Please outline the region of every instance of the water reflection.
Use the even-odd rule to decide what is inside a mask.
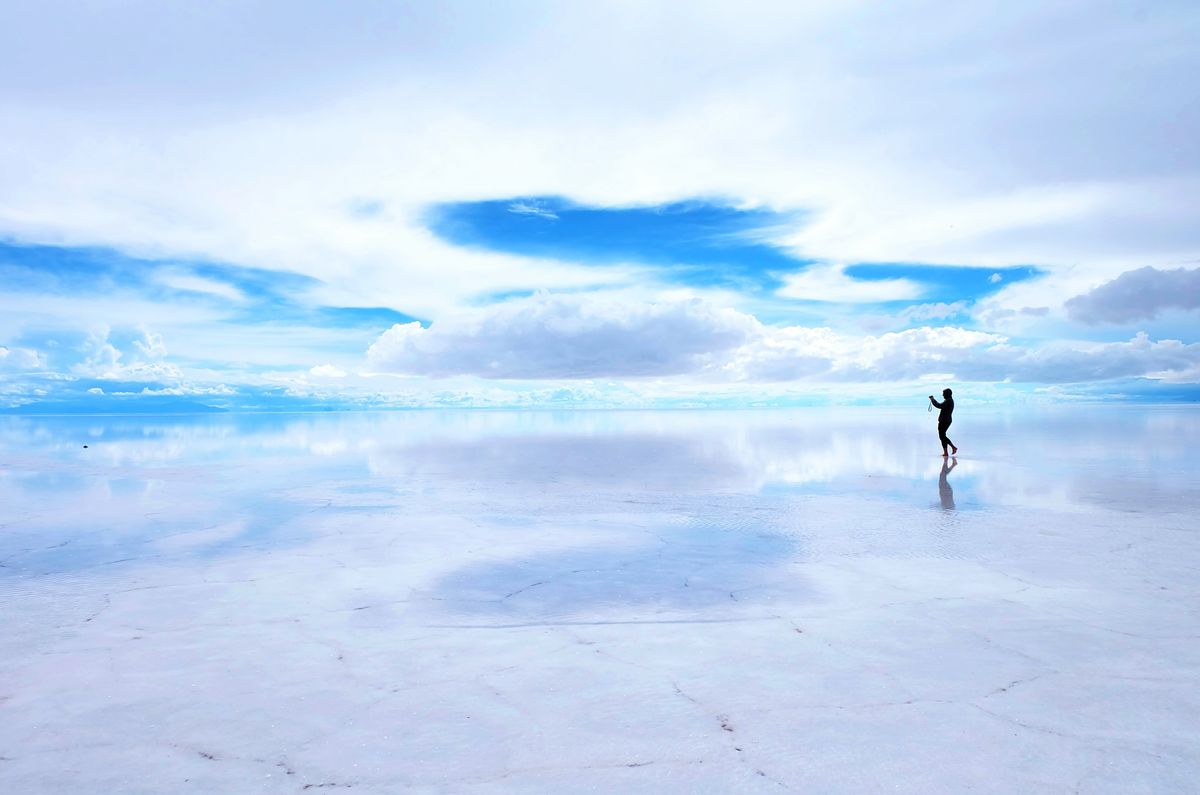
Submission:
[[[957,458],[955,457],[948,460],[943,460],[942,468],[939,477],[939,494],[941,507],[946,510],[955,510],[954,491],[948,480],[948,475],[958,465]]]
[[[220,554],[236,549],[310,543],[318,512],[372,515],[394,525],[416,515],[464,518],[493,526],[529,525],[535,516],[574,517],[619,516],[625,522],[681,521],[730,532],[789,536],[861,525],[853,508],[845,517],[822,514],[813,499],[854,501],[887,510],[926,509],[932,480],[937,479],[940,506],[958,512],[1022,505],[1050,509],[1085,506],[1141,511],[1152,498],[1163,509],[1186,514],[1200,508],[1193,472],[1200,435],[1200,412],[1184,409],[1141,409],[1137,412],[1074,407],[1069,411],[963,417],[961,433],[978,453],[946,462],[930,452],[924,415],[873,409],[691,412],[402,412],[390,414],[241,415],[182,417],[0,418],[0,576],[80,569],[153,554],[169,559]],[[1034,468],[1021,453],[1027,449],[1044,450]]]
[[[904,761],[911,747],[1019,737],[997,757],[1019,784],[1046,777],[1020,768],[1053,730],[1068,754],[1085,745],[1101,749],[1062,774],[1066,784],[1108,758],[1108,716],[1140,708],[1128,756],[1158,762],[1193,733],[1196,619],[1198,414],[1148,409],[1122,414],[1072,408],[1072,416],[962,417],[960,435],[972,453],[944,463],[921,417],[867,410],[844,412],[582,413],[575,415],[474,413],[0,421],[0,659],[4,660],[1,791],[115,791],[183,777],[211,782],[214,770],[296,791],[349,781],[362,790],[392,791],[400,778],[439,792],[503,785],[544,792],[572,788],[580,769],[621,771],[611,789],[649,788],[661,777],[730,792],[764,780],[751,765],[716,783],[703,759],[732,759],[730,741],[787,762],[798,732],[837,741],[831,759],[864,745]],[[894,765],[861,781],[905,781],[912,769]],[[470,748],[473,768],[430,750]],[[956,707],[985,699],[998,719]],[[812,784],[802,764],[793,788]],[[1014,733],[1014,720],[1039,731]],[[100,771],[96,784],[75,771]]]

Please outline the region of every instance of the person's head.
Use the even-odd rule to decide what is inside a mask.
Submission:
[[[945,388],[942,393],[944,398],[950,398],[952,395],[952,390],[949,388]]]

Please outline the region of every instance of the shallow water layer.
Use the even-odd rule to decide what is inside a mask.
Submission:
[[[962,455],[943,463],[930,414],[866,409],[723,412],[419,412],[375,414],[0,418],[0,792],[290,792],[339,787],[365,792],[776,792],[1188,792],[1200,778],[1200,490],[1196,483],[1200,412],[1193,408],[1068,407],[985,413],[964,405],[950,433]]]

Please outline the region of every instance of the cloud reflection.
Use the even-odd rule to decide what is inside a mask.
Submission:
[[[496,526],[537,525],[538,519],[596,522],[600,516],[646,527],[677,541],[706,528],[739,549],[732,533],[760,534],[792,543],[838,520],[813,513],[812,498],[883,509],[928,508],[929,487],[937,481],[941,508],[970,511],[1017,505],[1076,511],[1102,507],[1136,511],[1151,501],[1187,512],[1200,506],[1191,478],[1200,430],[1195,412],[1164,409],[1155,412],[1073,408],[1023,416],[965,412],[960,424],[964,455],[942,469],[934,431],[921,414],[862,409],[716,412],[404,412],[385,414],[237,415],[182,417],[0,418],[0,500],[6,507],[0,535],[0,574],[79,570],[117,560],[162,556],[174,560],[309,543],[330,529],[316,513],[380,517],[390,528],[412,516],[453,517]],[[499,570],[446,581],[451,590],[468,591],[467,582],[493,581],[500,591],[522,578]],[[610,553],[583,550],[584,544],[560,561],[584,570],[601,569]],[[678,579],[683,570],[663,564],[662,577]],[[644,580],[650,576],[650,562],[634,566]],[[618,536],[588,542],[602,548]],[[622,536],[620,544],[645,544]]]

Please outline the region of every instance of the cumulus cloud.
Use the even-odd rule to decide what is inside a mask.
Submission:
[[[1190,45],[1200,13],[1189,4],[1068,6],[1016,2],[952,15],[930,3],[778,3],[747,13],[735,4],[703,0],[686,4],[475,4],[461,14],[381,8],[379,20],[312,6],[288,8],[285,26],[273,4],[212,4],[185,24],[168,7],[144,2],[78,8],[74,26],[47,4],[14,4],[11,23],[1,29],[0,236],[14,241],[113,247],[125,253],[298,271],[320,282],[304,300],[357,307],[386,306],[434,323],[394,327],[371,347],[372,366],[394,372],[521,378],[635,377],[873,379],[941,372],[973,377],[1052,379],[1119,372],[1184,376],[1192,349],[1165,341],[1123,340],[1106,349],[1068,342],[1021,346],[967,329],[878,331],[960,319],[952,304],[901,312],[885,326],[861,323],[863,302],[923,299],[920,282],[853,280],[840,266],[823,264],[786,276],[779,296],[736,295],[720,304],[808,324],[775,329],[736,311],[662,301],[660,278],[635,262],[600,266],[455,247],[427,229],[427,208],[438,203],[503,198],[536,229],[555,225],[546,208],[513,197],[555,195],[596,206],[648,206],[706,196],[796,213],[769,241],[818,263],[877,261],[1000,266],[1034,263],[1048,276],[1017,283],[995,282],[996,294],[973,300],[976,322],[1017,337],[1025,328],[1051,329],[1050,308],[1137,263],[1161,265],[1195,257],[1200,238],[1194,210],[1200,184],[1197,105],[1184,75],[1197,72],[1200,50]],[[166,331],[180,360],[228,363],[211,378],[255,378],[267,366],[320,377],[309,366],[362,341],[361,330],[236,324],[253,294],[183,267],[164,275],[158,289],[199,294],[174,304],[113,296],[0,295],[0,339],[25,339],[28,328],[147,323]],[[76,373],[116,377],[172,368],[155,341],[115,338],[92,345]],[[467,312],[482,294],[642,288],[650,301],[627,306],[539,303]],[[1128,311],[1108,306],[1102,288],[1069,303],[1066,311],[1087,322],[1106,322]],[[1174,301],[1198,292],[1177,284]],[[963,297],[940,290],[930,301]]]
[[[972,382],[1076,383],[1134,377],[1146,377],[1177,381],[1194,380],[1200,373],[1200,344],[1185,344],[1176,340],[1153,341],[1143,333],[1128,341],[1105,343],[1056,342],[1030,346],[1015,345],[1000,335],[952,327],[925,327],[875,336],[855,337],[840,335],[826,329],[792,328],[775,330],[739,352],[729,367],[736,378],[753,381],[780,381],[802,379],[856,383],[923,380],[936,375],[945,379]]]
[[[11,348],[4,346],[0,346],[0,369],[9,370],[30,370],[39,369],[45,365],[41,355],[35,350],[27,348]]]
[[[424,329],[419,323],[397,324],[383,334],[367,351],[370,365],[383,371],[440,376],[471,374],[488,378],[570,378],[661,376],[695,372],[714,356],[741,345],[760,330],[753,317],[699,300],[654,303],[588,299],[584,297],[538,295],[529,299],[505,303],[438,321]]]
[[[167,354],[167,350],[163,341],[162,335],[143,330],[141,339],[134,340],[133,344],[142,356],[148,359],[159,359],[164,358]]]
[[[1193,378],[1200,372],[1200,345],[1171,340],[1155,341],[1143,334],[1127,341],[1107,343],[1057,342],[1028,346],[1014,344],[1004,335],[953,326],[926,326],[876,335],[852,335],[821,327],[763,325],[751,316],[696,300],[652,303],[541,295],[433,323],[428,329],[414,323],[394,325],[371,346],[367,356],[377,371],[413,375],[470,375],[492,379],[608,378],[685,377],[695,384],[804,382],[861,383],[903,382],[932,378],[982,382],[1069,383],[1141,376],[1177,380]]]
[[[724,370],[735,379],[753,381],[780,381],[802,379],[845,382],[874,382],[892,380],[912,380],[934,373],[952,373],[957,365],[980,348],[1005,342],[1005,338],[998,335],[954,327],[924,327],[872,336],[856,336],[840,334],[828,328],[793,327],[766,329],[761,337],[738,351]]]
[[[75,365],[74,370],[80,373],[109,372],[118,368],[122,353],[118,348],[109,341],[109,330],[106,326],[89,334],[83,346],[86,355],[83,361]]]
[[[1195,381],[1200,374],[1200,343],[1186,344],[1178,340],[1151,340],[1144,332],[1127,341],[1103,343],[1077,343],[1055,342],[1029,348],[1002,344],[975,351],[957,362],[954,371],[963,380],[1001,380],[1036,383],[1074,383],[1134,377],[1147,377],[1172,381]]]
[[[1140,269],[1128,271],[1088,292],[1074,297],[1064,303],[1071,318],[1088,324],[1119,323],[1153,319],[1164,311],[1175,309],[1184,310],[1200,310],[1200,268],[1167,270],[1161,270],[1148,266]]]
[[[110,338],[111,329],[104,327],[90,333],[81,348],[84,358],[69,369],[76,375],[110,380],[163,381],[177,382],[184,377],[178,365],[164,360],[167,352],[161,335],[142,329],[139,337],[132,339],[124,351],[118,348]]]

